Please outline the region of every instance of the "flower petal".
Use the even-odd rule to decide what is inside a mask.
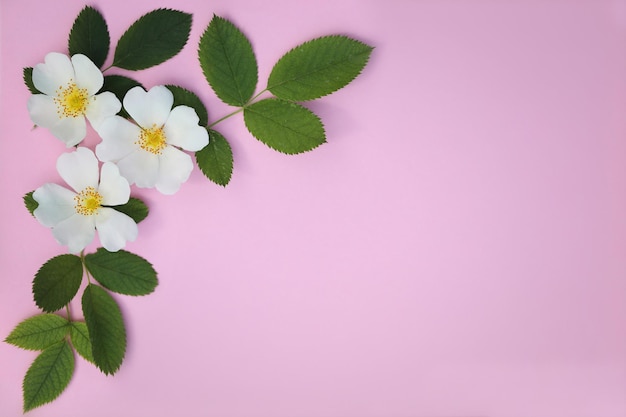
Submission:
[[[117,162],[117,165],[122,175],[128,180],[130,184],[135,184],[141,188],[151,188],[155,186],[158,177],[159,167],[159,156],[143,150],[138,149]]]
[[[95,216],[87,216],[79,214],[76,214],[57,224],[52,230],[53,235],[59,244],[68,246],[68,251],[75,254],[82,251],[86,246],[92,242],[95,235]]]
[[[87,131],[85,118],[82,115],[77,117],[66,117],[59,119],[55,125],[49,127],[50,132],[56,137],[65,143],[68,148],[75,146],[83,140],[86,136]]]
[[[95,226],[98,232],[100,242],[105,249],[112,252],[118,251],[124,247],[127,241],[133,241],[137,238],[138,232],[137,224],[127,215],[119,212],[111,208],[101,208],[95,220]]]
[[[69,57],[60,53],[53,52],[46,55],[43,64],[37,64],[33,69],[32,78],[34,86],[43,93],[50,96],[56,97],[59,87],[66,87],[75,76],[73,67]]]
[[[209,137],[206,128],[199,126],[198,123],[199,119],[194,109],[187,106],[177,106],[172,110],[168,119],[164,127],[164,132],[167,138],[167,143],[171,145],[177,146],[189,151],[198,151],[205,147],[209,141]]]
[[[168,119],[173,103],[173,95],[165,86],[156,86],[152,88],[147,92],[141,87],[137,86],[128,91],[123,100],[123,106],[132,118],[143,128],[162,127]]]
[[[60,119],[57,113],[57,106],[52,97],[42,94],[37,94],[29,97],[27,104],[27,106],[31,119],[35,125],[48,129],[58,123]]]
[[[74,152],[62,154],[57,161],[57,170],[66,183],[79,193],[87,187],[92,187],[97,189],[98,185],[99,172],[98,161],[93,153],[90,149],[83,147],[79,147]]]
[[[101,177],[98,192],[102,197],[102,205],[111,206],[124,204],[128,202],[130,195],[130,187],[128,181],[121,175],[117,166],[113,162],[108,162],[103,164],[101,171]]]
[[[99,133],[99,128],[103,122],[105,120],[117,114],[121,109],[122,105],[118,98],[112,92],[104,92],[91,98],[90,102],[86,110],[85,114],[94,129]]]
[[[178,191],[182,183],[187,181],[193,169],[193,161],[189,155],[171,146],[167,146],[162,152],[159,159],[160,163],[156,185],[157,190],[164,194],[173,194]]]
[[[85,88],[90,96],[94,95],[102,88],[104,81],[103,75],[99,68],[86,56],[82,54],[76,54],[71,57],[71,62],[73,66],[75,75],[75,82],[78,88]]]
[[[77,213],[74,208],[75,204],[74,198],[77,194],[70,190],[57,184],[47,183],[35,190],[32,197],[37,201],[38,207],[34,210],[33,214],[40,223],[47,227],[53,227],[62,221]]]
[[[96,154],[100,160],[104,162],[111,161],[115,162],[125,157],[134,151],[140,149],[138,144],[135,143],[140,136],[141,130],[138,126],[119,116],[113,116],[103,121],[98,130],[99,135],[103,138],[102,142],[96,146]]]

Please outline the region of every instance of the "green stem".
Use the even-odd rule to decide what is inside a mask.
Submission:
[[[243,111],[245,107],[241,107],[235,111],[230,113],[225,116],[222,117],[216,121],[208,125],[207,128],[209,129],[216,125],[217,124],[229,118],[230,117]]]
[[[263,90],[253,97],[252,97],[248,103],[249,104],[247,105],[252,104],[253,101],[259,97],[264,93],[268,91],[268,89],[266,88]]]
[[[80,254],[80,258],[83,265],[83,269],[86,276],[89,284],[91,284],[91,282],[90,275],[86,266],[84,253],[84,249]]]
[[[222,117],[216,121],[212,123],[207,126],[207,129],[209,129],[221,122],[243,111],[247,107],[254,103],[254,101],[264,93],[268,91],[268,89],[266,88],[250,99],[243,107],[239,108],[235,111],[228,114]]]
[[[66,304],[66,310],[67,316],[67,320],[71,322],[72,321],[71,316],[70,308],[70,304],[68,304],[70,303]]]

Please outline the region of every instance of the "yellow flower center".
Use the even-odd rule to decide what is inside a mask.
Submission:
[[[136,143],[143,149],[151,153],[156,155],[160,155],[162,151],[167,145],[166,135],[165,134],[162,127],[157,127],[154,124],[153,127],[148,129],[142,129],[139,139]]]
[[[74,197],[76,204],[74,207],[77,213],[87,216],[97,214],[99,208],[101,207],[102,197],[93,187],[87,187],[79,193]]]
[[[65,117],[77,117],[85,113],[89,100],[89,95],[86,89],[78,88],[76,84],[71,80],[66,87],[60,86],[57,90],[57,97],[53,99],[57,105],[57,112],[60,118]]]

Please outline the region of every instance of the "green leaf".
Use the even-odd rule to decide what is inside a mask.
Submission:
[[[132,24],[122,36],[118,42],[115,50],[113,66],[130,70],[139,70],[148,68],[162,63],[173,57],[180,52],[185,45],[189,37],[193,15],[175,10],[160,8],[145,14]]]
[[[271,148],[286,154],[297,154],[311,150],[325,142],[325,132],[321,121],[314,113],[300,105],[279,99],[266,99],[257,102],[244,109],[244,119],[246,126],[252,135]]]
[[[114,209],[131,217],[135,222],[135,223],[139,223],[147,217],[149,213],[149,209],[143,201],[138,198],[130,197],[128,202],[122,205],[114,206],[110,207]]]
[[[18,324],[5,340],[8,343],[23,349],[32,350],[42,350],[62,340],[66,336],[69,331],[69,322],[63,317],[53,314],[41,314],[27,319]]]
[[[82,299],[82,308],[91,341],[94,364],[107,375],[116,373],[123,361],[126,348],[126,333],[120,309],[117,303],[105,289],[93,284],[89,284],[84,291]]]
[[[315,99],[331,93],[345,86],[358,76],[367,63],[373,48],[359,41],[343,36],[336,35],[321,37],[301,44],[284,55],[274,66],[268,79],[268,89],[279,98],[295,101],[303,101]]]
[[[214,15],[210,23],[201,37],[198,52],[200,65],[206,79],[218,97],[227,104],[241,107],[247,104],[255,90],[258,79],[258,65],[251,44],[244,34],[228,20]]]
[[[105,61],[109,51],[110,42],[110,38],[106,22],[103,17],[97,10],[87,5],[79,14],[75,20],[71,29],[68,42],[69,55],[82,54],[88,57],[97,67],[101,68]]]
[[[44,311],[49,312],[53,312],[58,310],[70,302],[76,294],[80,286],[83,275],[83,267],[80,257],[70,254],[63,254],[55,257],[47,261],[39,270],[36,274],[33,283],[33,291],[35,303]]]
[[[183,105],[193,108],[199,118],[199,126],[206,126],[208,123],[208,114],[206,108],[197,95],[190,91],[178,86],[172,85],[165,85],[172,92],[174,99],[173,107]]]
[[[137,81],[131,78],[125,76],[117,75],[105,75],[104,78],[104,83],[101,91],[107,91],[112,92],[123,104],[123,100],[127,92],[131,89],[137,86],[143,87],[143,85]],[[126,111],[122,108],[119,114],[123,117],[128,118],[130,117]]]
[[[38,207],[39,204],[33,197],[34,190],[24,195],[23,200],[26,207],[30,214],[34,216],[34,212]]]
[[[71,346],[66,341],[62,341],[47,348],[37,357],[29,368],[23,380],[23,406],[24,412],[28,411],[52,401],[60,395],[68,385],[74,371],[75,361]]]
[[[41,93],[34,85],[32,78],[33,67],[26,67],[24,68],[23,69],[23,79],[25,84],[29,90],[32,94],[41,94]]]
[[[195,153],[195,155],[198,166],[205,176],[215,183],[222,186],[226,186],[229,182],[231,178],[233,169],[233,156],[231,147],[225,138],[218,132],[214,130],[209,130],[209,142],[207,146],[201,150]]]
[[[122,250],[115,252],[110,252],[100,247],[96,252],[85,256],[85,265],[94,278],[106,288],[117,293],[136,296],[141,295],[146,295],[154,291],[158,283],[156,272],[150,263],[141,257],[132,253]]]
[[[72,344],[77,352],[86,360],[94,364],[91,342],[89,336],[88,329],[86,323],[82,322],[72,322],[70,326],[70,335]]]

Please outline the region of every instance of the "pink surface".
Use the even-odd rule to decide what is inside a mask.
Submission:
[[[626,417],[626,2],[615,0],[563,1],[295,1],[291,0],[139,1],[90,2],[104,14],[114,43],[135,18],[156,7],[173,7],[195,14],[190,42],[180,55],[163,65],[133,75],[147,86],[174,83],[195,91],[208,107],[211,121],[231,111],[214,97],[197,64],[196,43],[214,13],[231,19],[250,37],[259,61],[261,89],[274,61],[297,43],[325,34],[344,33],[376,46],[366,72],[345,89],[310,105],[325,121],[329,143],[308,154],[288,157],[271,151],[248,135],[239,116],[218,126],[234,147],[235,169],[231,184],[225,190],[207,181],[197,169],[178,194],[170,198],[151,191],[134,191],[149,203],[152,215],[140,225],[140,237],[127,248],[153,262],[161,280],[155,294],[143,298],[119,297],[130,337],[126,359],[119,374],[107,378],[80,358],[70,387],[56,402],[28,413],[32,416],[399,417]],[[3,0],[1,6],[1,76],[0,335],[3,339],[20,320],[38,313],[31,296],[31,278],[44,261],[64,251],[23,208],[21,196],[48,181],[60,181],[53,164],[64,146],[43,129],[32,130],[26,107],[28,93],[21,80],[21,68],[41,62],[48,51],[66,52],[66,37],[83,1]],[[36,354],[0,343],[0,417],[21,415],[21,379]]]

